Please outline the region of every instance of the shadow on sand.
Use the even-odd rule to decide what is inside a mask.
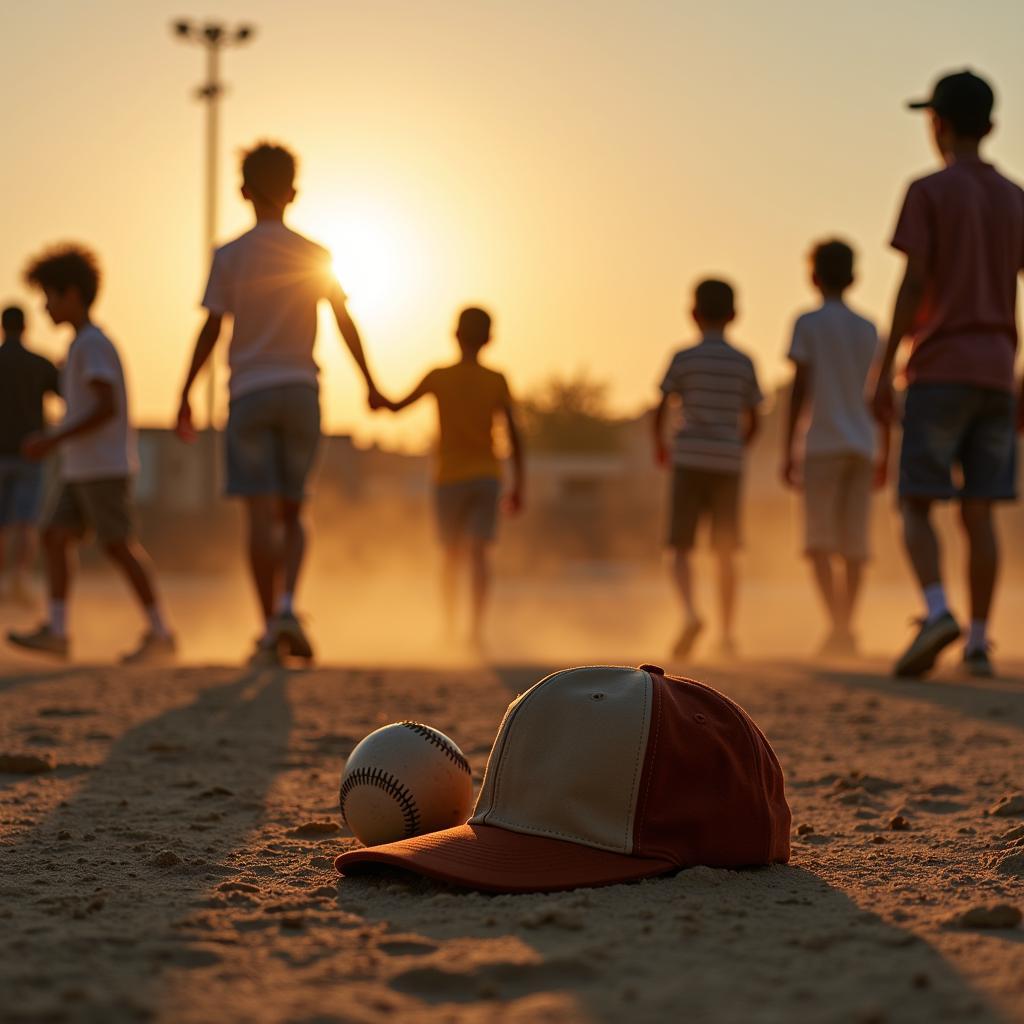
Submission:
[[[6,918],[0,934],[0,1017],[3,1021],[76,1020],[102,1021],[150,1019],[154,989],[164,968],[190,961],[189,942],[175,933],[176,923],[218,880],[233,873],[232,855],[259,820],[278,762],[287,747],[291,725],[283,671],[231,674],[227,683],[202,689],[191,704],[175,707],[128,730],[113,743],[106,758],[71,797],[34,828],[0,845],[0,916]],[[174,686],[169,674],[150,673],[146,685]]]

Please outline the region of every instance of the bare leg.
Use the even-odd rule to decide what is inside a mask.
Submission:
[[[844,558],[845,578],[845,589],[844,598],[840,605],[839,628],[846,633],[850,633],[862,583],[864,565],[863,560]]]
[[[302,567],[306,548],[306,530],[303,518],[303,507],[300,503],[286,500],[282,502],[281,509],[284,529],[283,550],[283,589],[286,594],[294,594]]]
[[[445,545],[443,554],[442,577],[442,601],[445,620],[445,629],[449,639],[454,635],[456,619],[458,584],[458,574],[461,552],[458,543],[450,543]]]
[[[16,525],[13,559],[13,574],[16,583],[20,582],[22,586],[26,585],[35,555],[37,544],[37,535],[35,527],[27,523]]]
[[[50,527],[44,532],[43,541],[49,598],[53,601],[66,601],[71,579],[70,552],[75,539],[70,532],[59,527]]]
[[[928,499],[905,498],[902,503],[905,547],[914,572],[922,589],[941,582],[939,543],[929,516],[932,502]]]
[[[737,583],[735,564],[735,557],[733,551],[720,551],[717,556],[718,566],[719,598],[723,640],[726,646],[731,646],[734,639],[733,633]]]
[[[966,500],[962,503],[961,512],[962,522],[967,534],[969,546],[968,571],[972,622],[986,622],[989,616],[998,572],[998,546],[990,501]]]
[[[808,558],[811,564],[815,581],[831,625],[834,631],[839,628],[839,611],[835,583],[832,568],[832,556],[828,552],[809,552]]]
[[[274,616],[278,582],[282,567],[281,551],[276,536],[277,518],[274,498],[261,496],[247,499],[248,527],[248,548],[251,574],[265,621],[268,625]]]
[[[138,542],[130,539],[104,545],[105,552],[126,578],[133,592],[143,609],[148,613],[158,604],[153,579],[153,570],[147,554]]]
[[[673,581],[683,606],[685,619],[688,624],[699,622],[700,618],[696,608],[693,592],[692,575],[690,563],[690,552],[683,548],[675,548],[671,570]]]
[[[471,575],[471,597],[472,601],[471,636],[473,643],[478,644],[482,641],[484,617],[490,589],[491,575],[488,542],[474,538],[470,543],[469,552]]]

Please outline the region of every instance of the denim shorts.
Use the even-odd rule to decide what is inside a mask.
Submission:
[[[900,464],[899,491],[901,497],[945,499],[1013,500],[1016,496],[1016,463],[1015,400],[1012,393],[969,385],[921,382],[911,385],[906,396]]]
[[[501,490],[501,482],[494,478],[484,477],[437,485],[436,506],[439,535],[443,545],[451,546],[465,540],[492,541],[496,535],[499,499]]]
[[[42,464],[14,456],[2,456],[0,460],[0,527],[35,523],[39,514],[43,476]]]
[[[300,503],[305,496],[307,478],[314,464],[320,438],[319,391],[305,383],[263,389],[231,400],[226,435],[227,493],[231,496],[246,497],[273,496]]]

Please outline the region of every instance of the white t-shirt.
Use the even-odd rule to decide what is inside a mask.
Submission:
[[[61,426],[72,425],[86,418],[96,406],[96,393],[90,384],[101,381],[109,383],[114,389],[115,415],[95,430],[69,439],[61,445],[61,477],[69,481],[88,481],[127,477],[134,474],[138,467],[135,435],[130,426],[127,395],[122,365],[116,348],[107,336],[94,324],[88,323],[78,333],[72,342],[61,375],[61,390],[65,403],[65,414]]]
[[[878,336],[874,324],[837,300],[828,300],[819,309],[800,315],[795,324],[788,358],[809,368],[811,393],[811,419],[806,438],[806,455],[859,454],[872,459],[876,451],[875,432],[865,396],[867,378],[878,348]]]
[[[317,306],[321,297],[344,301],[345,297],[332,272],[330,252],[279,222],[266,221],[216,250],[202,305],[214,315],[232,315],[233,327],[229,352],[230,382],[229,389],[231,398],[281,385],[305,383],[317,388],[318,370],[313,354],[317,323]]]

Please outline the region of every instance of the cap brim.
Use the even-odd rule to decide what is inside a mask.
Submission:
[[[908,109],[913,110],[930,109],[933,105],[932,100],[928,99],[926,100],[918,100],[908,101],[906,105]]]
[[[668,860],[629,856],[555,839],[519,833],[494,826],[467,824],[455,828],[389,844],[356,850],[340,855],[334,863],[338,871],[346,875],[367,873],[382,865],[404,869],[441,881],[474,889],[504,893],[557,891],[584,887],[608,885],[656,876],[679,868]]]

